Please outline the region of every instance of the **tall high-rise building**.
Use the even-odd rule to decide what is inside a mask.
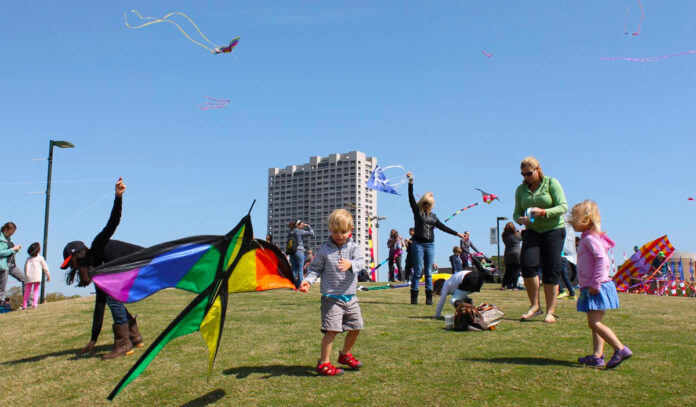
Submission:
[[[352,151],[347,153],[331,154],[327,157],[309,157],[309,163],[298,165],[288,165],[284,169],[268,168],[268,203],[267,232],[271,234],[275,243],[283,249],[289,232],[289,223],[301,219],[312,226],[316,236],[305,239],[305,246],[314,250],[329,239],[330,234],[327,224],[329,214],[335,209],[344,208],[353,214],[355,222],[355,230],[353,238],[363,249],[366,265],[369,266],[370,259],[367,211],[374,217],[377,213],[377,191],[367,188],[365,184],[378,160],[374,157],[368,157],[360,151]],[[377,230],[373,226],[374,256],[378,258],[378,241]]]

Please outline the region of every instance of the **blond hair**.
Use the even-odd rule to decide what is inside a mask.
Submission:
[[[520,168],[523,169],[526,167],[533,171],[534,170],[538,170],[539,176],[542,180],[544,176],[540,165],[538,160],[533,156],[529,156],[527,157],[526,157],[521,161]]]
[[[427,192],[418,200],[417,204],[419,208],[422,212],[426,212],[425,211],[423,207],[425,203],[429,203],[430,205],[430,209],[431,211],[434,206],[435,202],[432,192]]]
[[[343,232],[352,231],[354,228],[354,222],[352,214],[348,211],[344,209],[335,209],[330,215],[328,219],[328,226],[331,231]]]
[[[597,203],[591,200],[585,200],[573,206],[571,213],[570,223],[576,230],[581,231],[590,230],[596,232],[601,232],[601,215]]]

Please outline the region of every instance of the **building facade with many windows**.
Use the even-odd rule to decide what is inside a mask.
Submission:
[[[289,232],[289,223],[300,219],[311,225],[315,232],[315,236],[305,239],[305,246],[314,250],[329,239],[330,234],[327,223],[329,214],[335,209],[342,208],[351,212],[354,216],[355,224],[354,240],[362,247],[368,271],[370,259],[367,211],[372,216],[377,215],[377,191],[367,188],[366,183],[377,161],[376,157],[368,157],[360,151],[352,151],[347,153],[331,154],[326,157],[309,157],[309,163],[298,165],[289,165],[282,169],[269,167],[268,176],[268,199],[267,232],[273,236],[274,243],[283,249]],[[378,241],[377,230],[373,226],[374,256],[378,258]]]

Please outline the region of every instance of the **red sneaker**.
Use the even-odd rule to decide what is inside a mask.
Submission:
[[[342,354],[344,353],[340,352],[339,353],[338,363],[349,366],[352,369],[356,370],[362,367],[363,363],[358,360],[350,353]]]
[[[318,361],[316,368],[316,370],[320,375],[327,376],[336,376],[344,374],[344,370],[334,366],[329,362],[321,364],[321,361]]]

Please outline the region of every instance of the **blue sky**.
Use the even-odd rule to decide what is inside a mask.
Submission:
[[[400,164],[415,173],[416,191],[434,191],[437,214],[443,219],[456,210],[480,199],[476,187],[498,194],[502,201],[474,208],[449,221],[456,230],[469,230],[479,248],[493,255],[497,247],[488,244],[488,233],[497,216],[511,217],[521,158],[535,154],[547,175],[560,179],[571,205],[589,197],[600,204],[604,228],[617,243],[616,261],[633,247],[667,233],[678,250],[696,251],[696,204],[686,198],[696,195],[693,165],[696,148],[694,54],[648,63],[599,60],[608,56],[645,57],[696,50],[696,3],[690,1],[644,2],[645,19],[639,36],[623,35],[624,20],[633,32],[639,21],[638,4],[630,1],[454,1],[323,2],[319,1],[125,1],[107,2],[24,0],[3,3],[0,73],[4,103],[0,104],[0,128],[3,138],[1,221],[18,223],[15,241],[26,246],[42,239],[45,195],[46,160],[49,140],[71,140],[77,148],[55,151],[47,260],[55,276],[47,291],[86,295],[89,289],[67,288],[58,268],[64,243],[76,239],[90,241],[104,226],[111,206],[113,185],[120,175],[128,183],[122,222],[114,238],[149,245],[189,235],[225,233],[244,215],[253,199],[259,199],[252,216],[258,236],[265,234],[267,167],[306,163],[309,156],[360,150],[379,159],[382,165]],[[185,39],[171,24],[157,24],[138,30],[128,30],[121,14],[132,9],[156,18],[174,10],[184,12],[218,45],[240,35],[242,40],[232,55],[213,55]],[[405,234],[412,220],[406,197],[380,195],[382,237],[393,227]],[[443,233],[436,236],[437,262],[445,264],[456,239]],[[232,100],[225,109],[199,110],[206,96]],[[191,35],[196,30],[178,19]]]

